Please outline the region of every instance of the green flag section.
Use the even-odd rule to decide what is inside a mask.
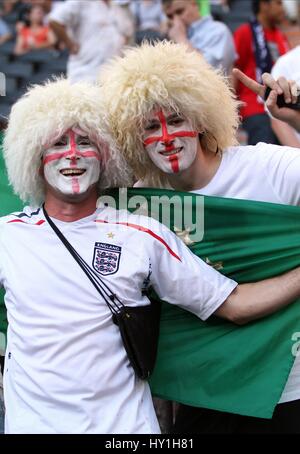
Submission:
[[[3,134],[4,133],[0,132],[0,216],[6,215],[14,211],[20,210],[22,206],[21,201],[14,195],[10,186],[9,186],[5,169],[2,152],[2,146]],[[7,325],[6,314],[4,303],[4,292],[0,288],[0,333],[6,334]],[[4,336],[0,336],[0,353],[4,348]]]
[[[271,418],[274,409],[279,400],[295,358],[292,353],[300,336],[300,300],[271,316],[241,327],[214,317],[205,322],[179,308],[165,303],[163,307],[157,364],[150,382],[153,395],[191,405],[256,417]],[[192,251],[219,271],[241,283],[255,281],[271,277],[297,267],[300,263],[300,208],[296,207],[221,198],[199,196],[195,194],[153,189],[129,189],[128,196],[131,200],[131,211],[139,212],[134,207],[134,199],[141,205],[151,209],[152,216],[156,218],[168,209],[168,199],[181,198],[185,204],[184,213],[189,208],[193,211],[197,210],[197,199],[204,198],[204,237],[190,246]],[[108,192],[118,202],[121,198],[117,190]],[[178,212],[178,205],[170,210],[172,216]],[[176,227],[172,219],[171,228]],[[148,202],[143,204],[143,198]]]

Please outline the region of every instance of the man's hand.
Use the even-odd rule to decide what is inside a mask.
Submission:
[[[79,51],[79,45],[70,38],[66,30],[66,26],[65,25],[55,21],[51,20],[50,19],[49,24],[50,28],[52,29],[57,38],[59,42],[63,42],[66,46],[70,53],[71,54],[77,54]]]
[[[169,23],[168,35],[169,39],[175,42],[176,43],[183,43],[187,42],[187,34],[186,27],[183,22],[178,16],[174,16],[174,17]]]
[[[67,46],[70,53],[74,55],[78,53],[80,48],[78,43],[77,43],[73,41],[71,41],[68,46]]]
[[[298,91],[298,87],[295,81],[289,81],[283,77],[281,77],[276,81],[269,73],[265,73],[262,75],[263,85],[258,83],[247,76],[237,68],[233,69],[234,76],[249,89],[264,99],[267,87],[271,88],[271,90],[265,104],[267,108],[273,117],[286,122],[291,126],[300,132],[300,112],[292,109],[283,107],[279,108],[277,105],[277,99],[278,95],[283,95],[285,102],[295,104],[297,101]]]

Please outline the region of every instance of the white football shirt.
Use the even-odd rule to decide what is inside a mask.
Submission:
[[[70,254],[44,219],[42,210],[26,208],[23,213],[14,214],[0,219],[0,283],[6,290],[5,301],[9,322],[4,381],[4,393],[6,404],[6,433],[159,433],[159,427],[154,410],[148,383],[137,378],[127,358],[118,327],[113,323],[110,310]],[[182,242],[164,226],[146,217],[130,215],[125,211],[118,212],[111,208],[100,208],[93,215],[75,222],[66,223],[55,220],[58,227],[82,257],[102,278],[126,305],[132,306],[149,304],[149,299],[141,292],[146,285],[152,286],[161,298],[173,304],[179,305],[205,320],[225,301],[237,284],[208,266],[188,250]]]

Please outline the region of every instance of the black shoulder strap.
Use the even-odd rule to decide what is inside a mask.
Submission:
[[[250,25],[252,32],[254,46],[255,58],[256,62],[257,82],[261,83],[262,79],[261,78],[262,74],[266,72],[270,73],[273,65],[272,59],[271,55],[270,50],[266,41],[263,28],[261,24],[255,19],[255,20],[250,21]]]

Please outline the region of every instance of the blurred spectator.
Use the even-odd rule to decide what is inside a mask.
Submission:
[[[291,22],[298,22],[299,20],[300,3],[299,0],[283,0],[284,6],[288,20]]]
[[[177,43],[185,43],[190,47],[199,51],[208,62],[214,67],[222,69],[229,76],[236,57],[235,49],[233,39],[230,31],[226,25],[220,22],[215,21],[210,15],[203,17],[200,16],[197,0],[162,0],[164,11],[170,22],[169,24],[168,37],[173,41]]]
[[[12,38],[12,34],[8,26],[2,18],[0,18],[0,45],[9,40]]]
[[[211,10],[213,9],[216,11],[225,12],[229,12],[230,8],[230,1],[232,0],[211,0],[209,1]],[[200,0],[200,2],[201,4],[201,0]]]
[[[28,19],[30,24],[27,26],[25,25],[20,28],[18,32],[16,44],[14,51],[15,55],[21,55],[33,50],[51,48],[55,43],[56,39],[54,34],[48,25],[44,25],[44,21],[45,13],[43,7],[38,5],[31,6],[31,8]]]
[[[144,39],[151,40],[153,41],[158,39],[159,40],[163,39],[167,31],[167,21],[166,17],[163,12],[160,0],[136,0],[130,4],[131,11],[135,19],[136,28],[135,41],[137,44],[141,44]]]
[[[2,0],[1,5],[1,16],[3,16],[10,15],[10,14],[18,12],[19,7],[23,4],[22,0]]]
[[[45,14],[44,13],[43,23],[46,25],[48,21],[48,15],[55,7],[57,3],[62,3],[60,2],[49,0],[26,0],[25,2],[24,0],[22,7],[20,7],[17,20],[16,29],[18,31],[24,26],[29,26],[29,17],[31,9],[34,6],[38,6],[42,7],[43,10]]]
[[[101,66],[108,58],[121,53],[121,49],[128,41],[132,33],[132,24],[124,13],[121,7],[108,0],[67,0],[56,8],[49,16],[49,24],[60,41],[64,42],[71,54],[68,61],[67,70],[68,77],[73,81],[85,80],[96,81]]]
[[[289,80],[295,80],[300,87],[300,45],[299,45],[278,59],[274,66],[273,66],[271,74],[277,80],[282,76]],[[298,132],[286,123],[277,119],[273,118],[271,120],[272,127],[281,144],[284,145],[296,147],[300,147],[300,133]]]
[[[235,66],[242,71],[249,77],[261,83],[261,75],[265,72],[270,72],[275,61],[288,50],[288,44],[285,37],[278,27],[283,20],[285,16],[282,0],[252,0],[253,10],[255,19],[242,25],[235,31],[234,36],[238,59]],[[237,81],[236,88],[238,97],[244,104],[241,109],[241,114],[243,122],[243,129],[247,132],[248,138],[248,144],[253,145],[259,142],[264,142],[276,144],[278,141],[272,129],[269,116],[265,111],[263,101],[254,93],[242,84]]]

